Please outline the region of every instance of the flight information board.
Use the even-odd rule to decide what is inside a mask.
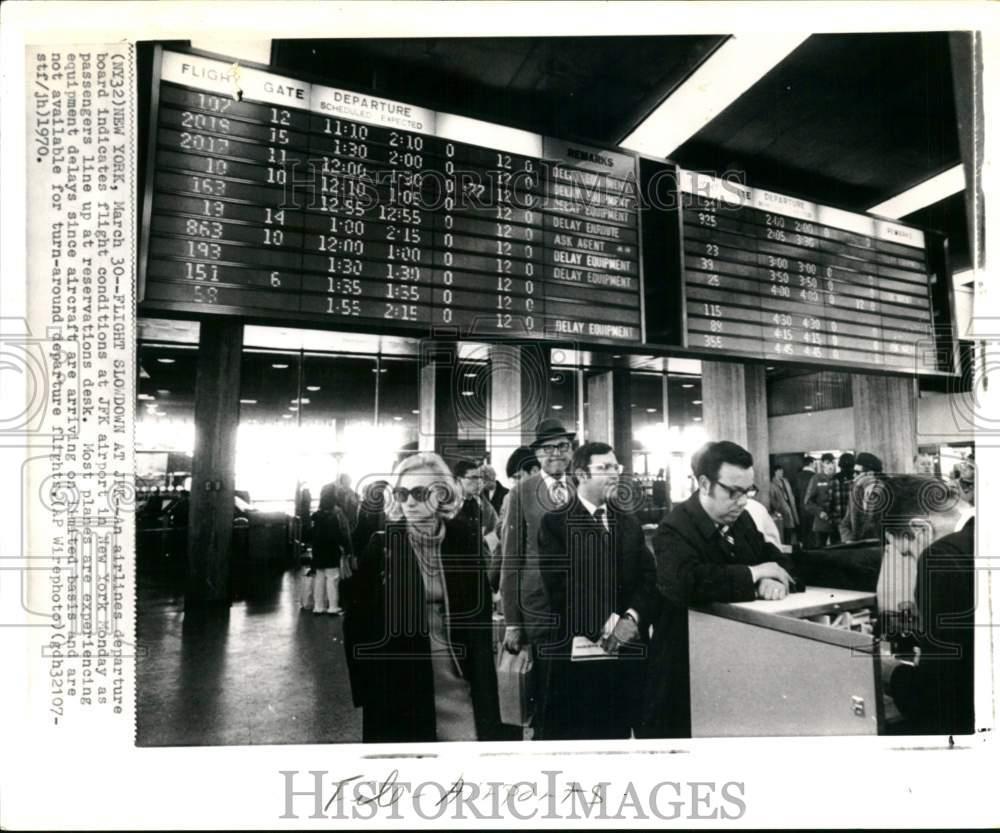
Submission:
[[[937,345],[932,295],[935,269],[929,261],[927,236],[919,229],[867,215],[852,213],[693,172],[679,172],[683,201],[681,233],[685,346],[703,352],[803,363],[836,364],[921,373],[951,370]]]
[[[162,51],[155,68],[140,277],[142,311],[221,315],[384,331],[455,327],[462,336],[556,337],[611,344],[641,344],[643,337],[638,156],[549,138],[190,54]]]

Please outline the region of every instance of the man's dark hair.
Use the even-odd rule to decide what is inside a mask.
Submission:
[[[576,471],[581,469],[589,473],[588,467],[590,463],[592,456],[610,453],[614,451],[612,446],[603,442],[587,442],[582,445],[574,452],[569,471],[575,475]]]
[[[803,456],[803,466],[807,466],[815,462],[815,459],[810,455],[807,454]]]
[[[461,459],[455,463],[452,470],[456,478],[463,478],[469,471],[478,469],[479,467],[476,463],[467,459]]]
[[[855,455],[849,452],[845,452],[839,456],[838,465],[839,471],[844,474],[853,477],[855,461]]]
[[[955,508],[960,498],[958,492],[947,483],[933,475],[914,474],[881,476],[877,487],[885,490],[878,502],[885,505],[884,517],[895,522],[905,523],[913,519],[925,518],[935,513],[947,513]]]
[[[824,453],[821,457],[821,463],[831,463],[835,462],[835,456],[831,453]]]
[[[751,453],[738,444],[728,441],[719,441],[710,444],[704,448],[697,462],[695,473],[697,477],[704,476],[714,483],[717,479],[722,464],[729,464],[744,469],[752,467],[754,463]]]

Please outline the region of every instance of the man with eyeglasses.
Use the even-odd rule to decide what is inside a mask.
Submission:
[[[654,538],[658,589],[664,597],[662,612],[654,627],[643,708],[642,734],[653,737],[690,737],[690,716],[688,634],[687,607],[715,602],[745,602],[757,599],[777,600],[785,597],[793,580],[788,571],[790,561],[780,550],[764,538],[745,509],[748,501],[756,494],[752,454],[734,442],[724,441],[710,443],[700,452],[695,467],[699,489],[687,500],[677,506],[661,523]]]
[[[627,739],[638,722],[649,627],[659,611],[655,564],[639,522],[614,502],[622,469],[611,446],[597,441],[582,445],[573,455],[571,466],[575,494],[565,509],[544,514],[539,535],[541,575],[557,623],[550,641],[538,645],[540,695],[535,717],[535,740]],[[573,640],[581,636],[601,646],[609,659],[573,661]]]
[[[539,570],[538,533],[544,513],[564,508],[570,502],[571,492],[566,473],[574,446],[575,433],[567,431],[557,419],[545,419],[538,425],[535,438],[530,447],[537,456],[542,470],[516,481],[508,495],[506,512],[503,518],[501,541],[502,560],[500,584],[505,625],[504,648],[513,653],[547,638],[554,621]]]

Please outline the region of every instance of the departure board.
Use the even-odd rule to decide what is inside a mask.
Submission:
[[[155,65],[140,277],[142,312],[177,312],[392,332],[454,327],[461,336],[555,337],[610,344],[641,344],[643,336],[638,156],[491,125],[382,98],[288,78],[269,71],[186,53],[161,51]]]
[[[697,173],[682,171],[679,178],[683,201],[681,233],[685,346],[703,352],[809,364],[844,365],[920,373],[950,369],[937,348],[932,293],[936,272],[929,259],[927,236],[920,229],[862,214],[852,213]]]

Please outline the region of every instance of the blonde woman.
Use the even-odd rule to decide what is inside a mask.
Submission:
[[[492,639],[491,595],[481,556],[479,526],[460,513],[463,491],[439,455],[419,453],[404,460],[397,471],[385,529],[372,535],[353,577],[355,598],[347,615],[351,620],[353,664],[363,715],[364,742],[466,741],[499,739],[501,735]]]

